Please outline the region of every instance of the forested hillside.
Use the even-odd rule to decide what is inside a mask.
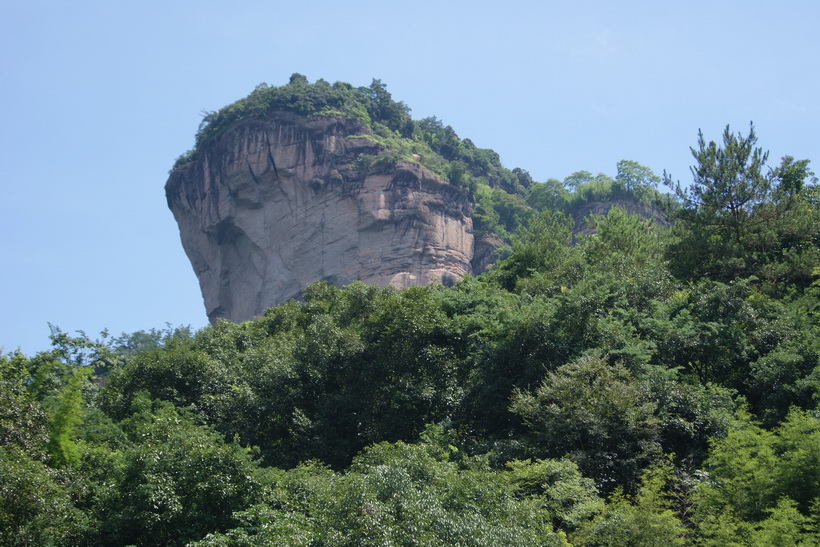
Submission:
[[[504,170],[494,153],[476,148],[434,119],[413,121],[376,80],[367,92],[336,84],[307,84],[296,78],[290,85],[340,94],[369,93],[372,112],[383,106],[384,133],[423,158],[438,161],[452,182],[470,189],[485,230],[501,233],[510,244],[505,257],[486,273],[447,288],[440,285],[399,290],[354,283],[343,288],[313,283],[300,300],[271,308],[258,320],[237,324],[222,321],[198,332],[173,327],[95,339],[52,329],[53,348],[30,357],[13,351],[0,357],[0,544],[7,545],[721,545],[817,545],[820,535],[820,196],[809,162],[788,157],[770,162],[753,133],[725,131],[717,143],[700,134],[693,147],[692,179],[664,177],[673,194],[662,195],[653,171],[629,160],[618,163],[615,178],[581,171],[563,181],[534,182],[524,170]],[[588,217],[581,232],[574,217],[592,202],[642,204],[659,215],[630,215],[622,206]],[[223,111],[206,118],[200,140],[230,122]],[[261,86],[254,94],[271,101],[284,92]],[[474,168],[472,158],[485,158],[490,167]]]

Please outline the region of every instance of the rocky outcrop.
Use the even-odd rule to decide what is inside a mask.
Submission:
[[[175,168],[166,185],[166,197],[180,229],[182,244],[198,277],[209,319],[249,320],[261,314],[266,308],[299,295],[309,282],[325,280],[339,286],[358,280],[377,285],[403,287],[425,285],[435,281],[450,284],[473,272],[474,247],[470,202],[467,195],[417,164],[379,160],[379,148],[365,126],[348,118],[306,118],[284,113],[262,120],[245,120],[204,145],[193,162]],[[477,267],[486,268],[486,255]]]
[[[635,199],[617,199],[619,200],[601,201],[591,201],[583,205],[573,212],[572,216],[575,227],[573,231],[573,236],[584,235],[589,235],[593,233],[595,228],[591,227],[587,219],[592,215],[601,216],[606,216],[610,209],[617,207],[623,209],[628,215],[637,215],[647,220],[651,220],[655,226],[668,226],[669,222],[663,212],[657,207],[653,207],[643,203]]]

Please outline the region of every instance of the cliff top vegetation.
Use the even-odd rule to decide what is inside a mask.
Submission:
[[[498,154],[491,149],[477,147],[469,138],[460,138],[454,129],[434,116],[415,121],[410,115],[411,109],[403,102],[394,100],[384,83],[375,78],[368,87],[356,87],[344,82],[329,83],[322,78],[311,84],[304,75],[294,73],[286,85],[276,87],[261,82],[248,96],[222,108],[205,114],[197,132],[194,148],[178,158],[174,168],[194,160],[206,144],[243,120],[267,118],[279,112],[287,112],[307,117],[322,116],[340,116],[358,120],[370,133],[370,137],[382,149],[377,157],[360,159],[360,166],[391,165],[398,161],[421,164],[448,182],[468,193],[475,204],[474,225],[477,233],[495,233],[508,243],[512,241],[512,234],[521,227],[539,210],[546,207],[563,211],[573,216],[588,203],[620,200],[637,201],[657,210],[673,207],[673,200],[657,191],[660,178],[649,169],[634,161],[624,160],[618,163],[616,177],[579,171],[560,181],[553,179],[538,184],[525,169],[504,167]]]

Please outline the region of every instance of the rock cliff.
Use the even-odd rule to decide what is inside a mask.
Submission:
[[[448,285],[473,272],[473,257],[477,256],[476,269],[487,267],[488,248],[495,243],[482,242],[476,256],[471,217],[472,205],[467,195],[421,166],[408,162],[379,160],[380,149],[366,127],[352,119],[341,117],[306,117],[281,112],[266,118],[242,120],[205,144],[194,161],[175,167],[166,184],[166,198],[180,229],[182,243],[198,278],[209,319],[249,320],[263,313],[266,308],[299,295],[309,282],[325,280],[339,286],[358,280],[381,286],[409,287],[438,281]]]

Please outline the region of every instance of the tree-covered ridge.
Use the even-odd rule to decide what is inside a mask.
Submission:
[[[223,321],[197,332],[173,327],[95,340],[53,329],[53,349],[28,357],[17,352],[0,356],[0,543],[7,545],[713,545],[816,545],[820,540],[820,218],[817,183],[807,161],[787,157],[769,168],[753,134],[734,134],[727,129],[720,144],[700,139],[693,151],[693,182],[670,211],[668,226],[617,207],[589,218],[590,234],[576,233],[572,207],[622,195],[655,197],[657,177],[635,162],[619,162],[616,178],[579,171],[563,182],[534,183],[521,202],[497,200],[519,216],[509,255],[484,274],[453,285],[396,290],[355,283],[340,289],[321,282],[310,286],[302,299],[271,308],[259,319],[238,325]],[[518,196],[488,186],[484,196]]]

